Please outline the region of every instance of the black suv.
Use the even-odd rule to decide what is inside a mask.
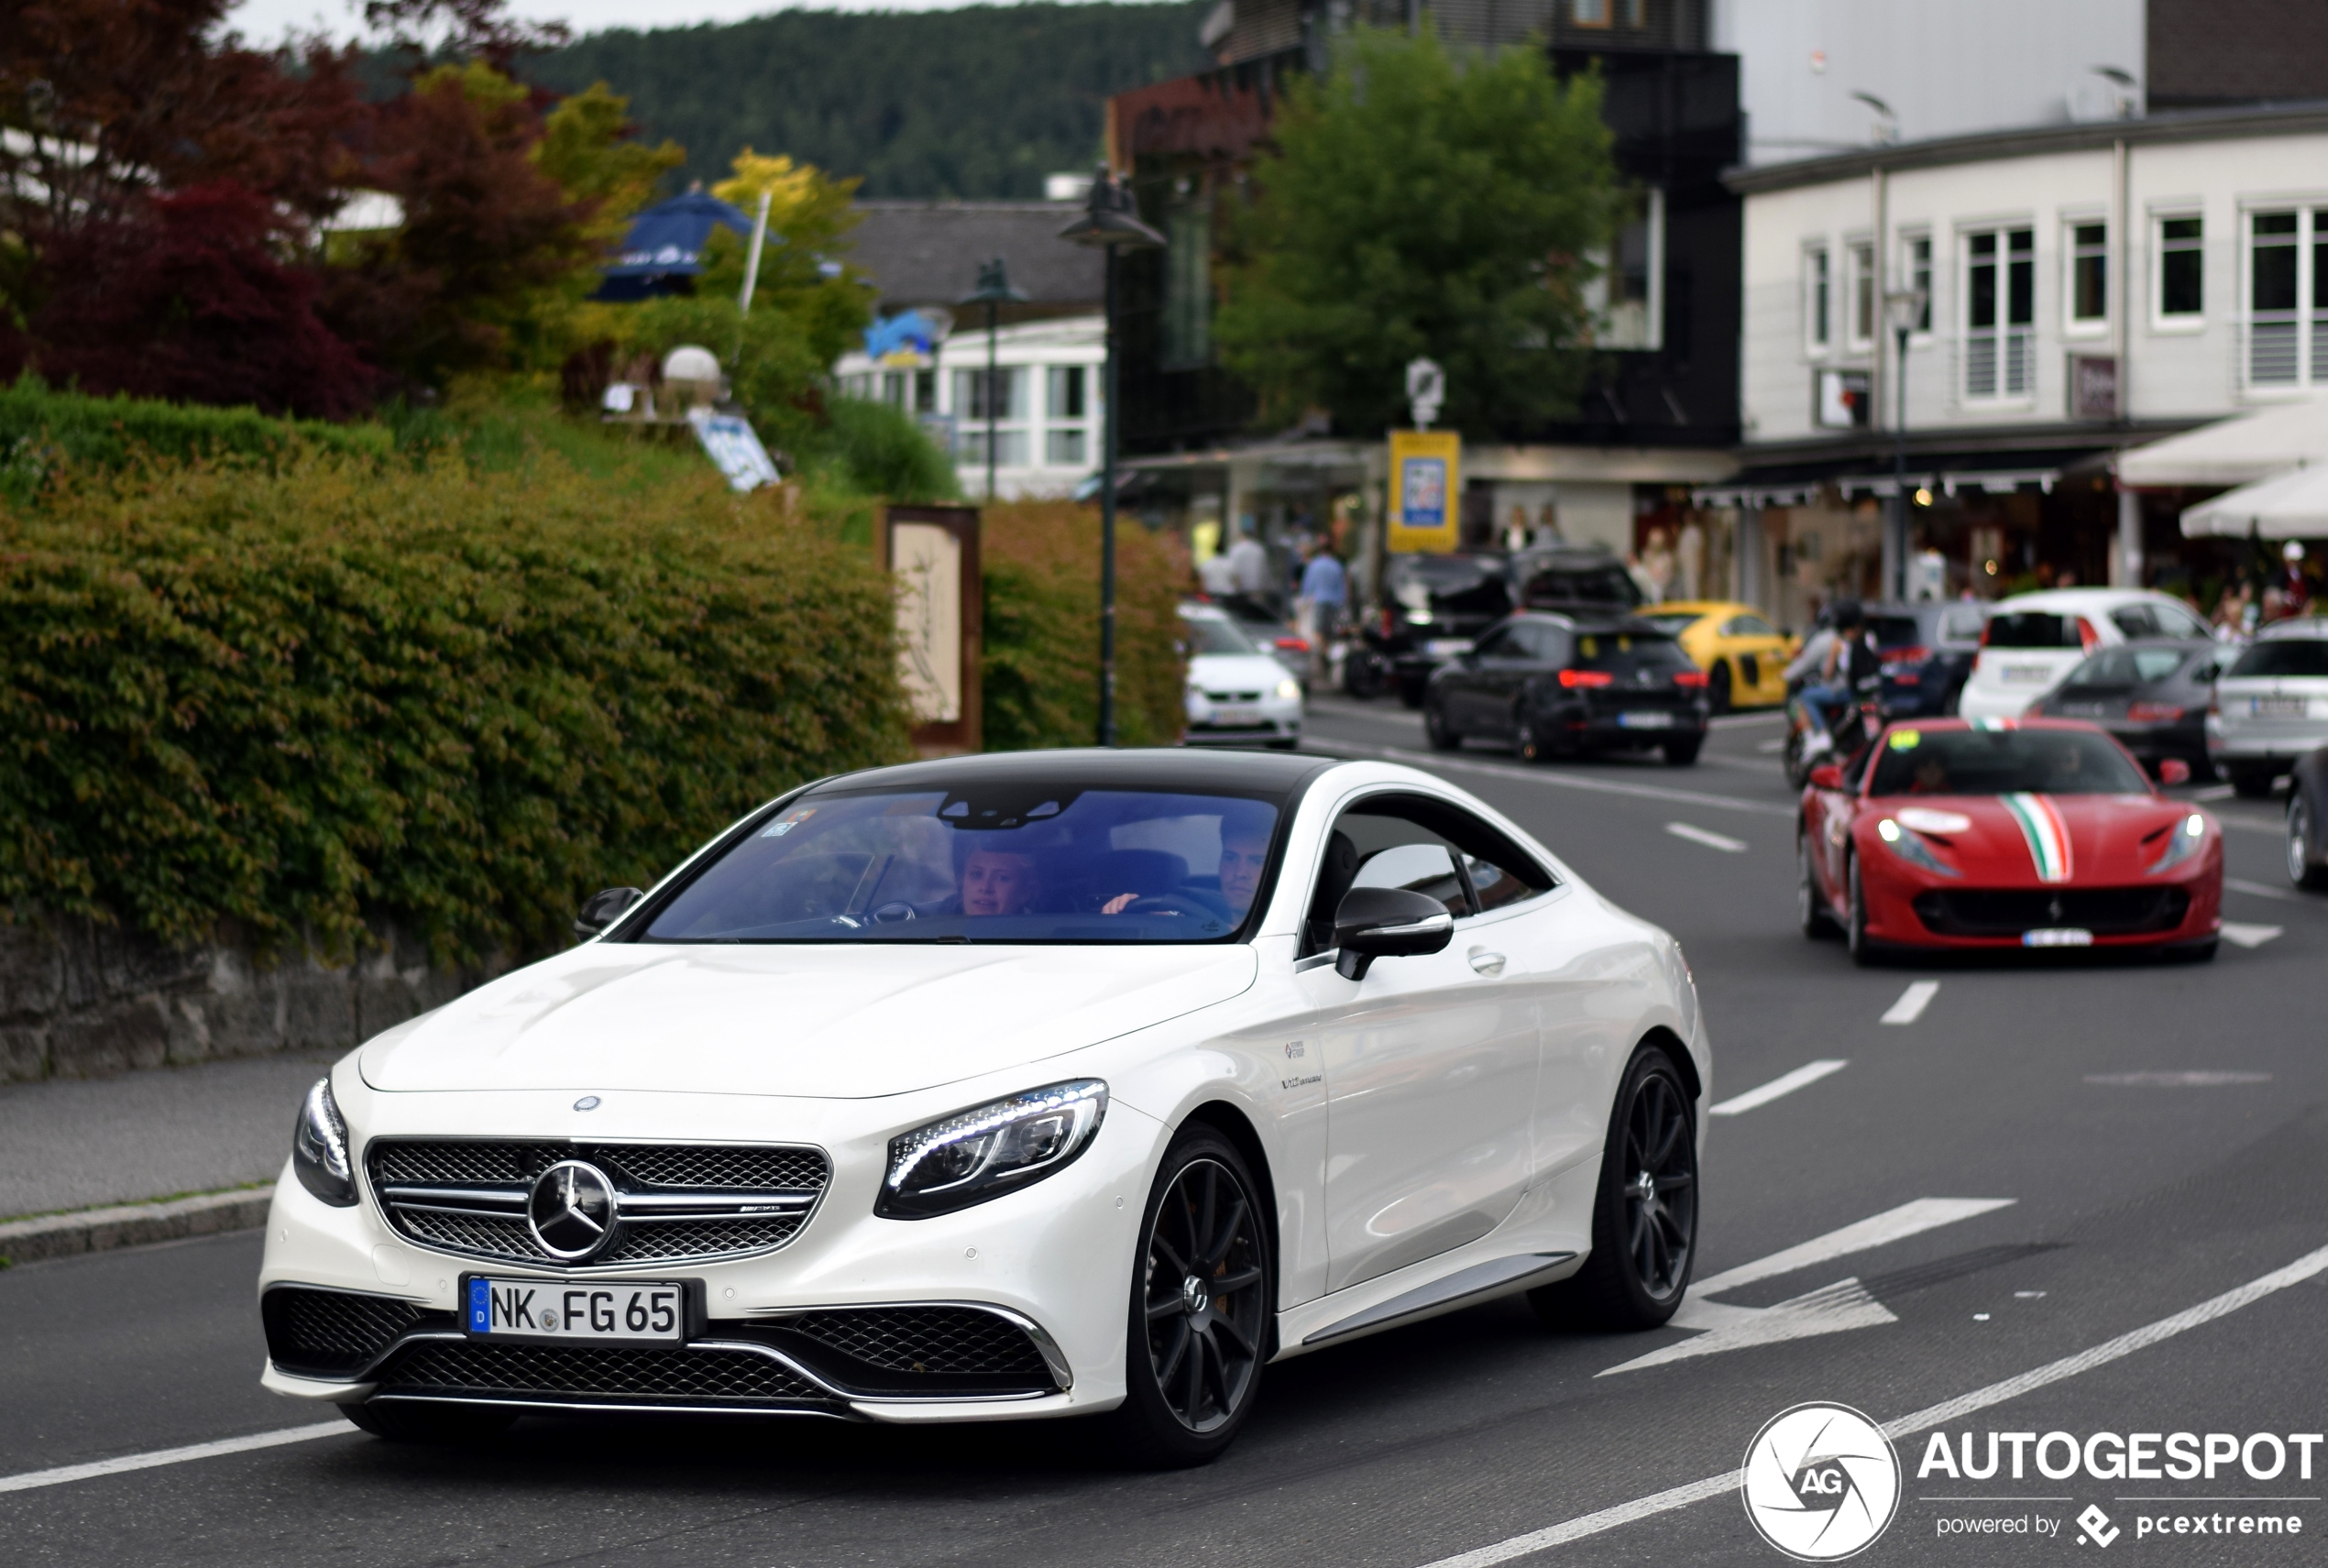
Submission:
[[[1423,705],[1424,731],[1433,750],[1455,750],[1472,737],[1507,741],[1524,761],[1608,751],[1657,749],[1678,767],[1695,762],[1708,726],[1708,675],[1690,660],[1669,630],[1647,620],[1523,611],[1491,629],[1469,650],[1438,670],[1428,682]]]
[[[1362,645],[1345,657],[1344,689],[1361,698],[1392,687],[1408,707],[1420,707],[1433,671],[1470,650],[1479,634],[1520,608],[1582,611],[1605,617],[1625,615],[1641,602],[1641,594],[1621,562],[1603,547],[1562,545],[1530,550],[1512,555],[1488,551],[1392,555],[1386,570],[1383,609],[1360,631]]]

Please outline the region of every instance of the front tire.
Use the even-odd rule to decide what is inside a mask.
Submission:
[[[1817,939],[1832,935],[1835,929],[1834,921],[1817,881],[1808,836],[1803,833],[1797,839],[1798,877],[1797,891],[1798,920],[1806,938]]]
[[[446,1403],[388,1401],[338,1406],[338,1409],[353,1425],[378,1437],[393,1442],[453,1446],[473,1446],[492,1441],[516,1421],[516,1412],[489,1406]]]
[[[2254,764],[2226,763],[2224,771],[2235,794],[2244,798],[2268,798],[2275,774],[2268,765],[2259,767]]]
[[[2292,788],[2286,818],[2287,843],[2286,848],[2287,869],[2290,881],[2300,888],[2315,891],[2328,889],[2328,866],[2323,866],[2313,848],[2314,832],[2311,819],[2312,812],[2300,782]]]
[[[1461,750],[1463,738],[1448,726],[1442,706],[1438,702],[1426,700],[1423,706],[1423,726],[1426,740],[1432,750],[1444,751]]]
[[[1874,963],[1874,952],[1866,932],[1867,922],[1865,898],[1859,861],[1855,854],[1850,858],[1847,868],[1848,888],[1848,908],[1845,933],[1847,949],[1853,964],[1864,968]]]
[[[1142,1468],[1181,1468],[1210,1463],[1231,1444],[1256,1404],[1262,1365],[1268,1356],[1273,1278],[1258,1190],[1237,1150],[1213,1129],[1199,1124],[1182,1129],[1167,1151],[1144,1213],[1129,1295],[1126,1402],[1109,1416],[1120,1452]]]
[[[1710,711],[1717,716],[1730,712],[1733,699],[1734,681],[1730,660],[1724,659],[1718,661],[1708,679],[1708,697]]]
[[[1532,1307],[1553,1326],[1634,1331],[1662,1327],[1681,1305],[1694,1265],[1697,1211],[1697,1147],[1690,1102],[1680,1075],[1664,1048],[1646,1045],[1637,1052],[1620,1081],[1612,1113],[1593,1213],[1591,1254],[1581,1270],[1565,1280],[1528,1292]]]

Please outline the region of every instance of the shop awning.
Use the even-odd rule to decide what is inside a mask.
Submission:
[[[1901,481],[1887,472],[1879,474],[1843,474],[1818,479],[1704,486],[1692,490],[1693,504],[1702,507],[1766,508],[1812,505],[1823,488],[1832,487],[1847,501],[1862,495],[1888,498],[1897,494]],[[1920,488],[1953,497],[1963,490],[1977,489],[1989,493],[2008,493],[2032,484],[2048,495],[2062,473],[2059,467],[1994,469],[1950,468],[1930,471],[1910,471],[1904,480],[1911,494]]]
[[[2328,400],[2315,400],[2274,407],[2224,420],[2120,454],[2114,466],[2120,484],[2135,487],[2211,487],[2248,485],[2307,462],[2328,463]]]
[[[2272,540],[2328,537],[2328,462],[2294,469],[2224,493],[2181,513],[2181,532],[2187,537],[2225,537]]]

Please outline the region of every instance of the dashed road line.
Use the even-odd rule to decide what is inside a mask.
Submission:
[[[2087,1075],[2083,1080],[2090,1084],[2134,1087],[2211,1087],[2258,1084],[2272,1081],[2273,1074],[2262,1072],[2222,1070],[2162,1071],[2153,1070]]]
[[[1880,1021],[1883,1025],[1904,1025],[1916,1022],[1940,989],[1940,982],[1933,981],[1920,981],[1912,983],[1881,1017]]]
[[[1680,822],[1668,822],[1664,831],[1673,836],[1726,852],[1738,853],[1744,851],[1750,847],[1745,841]]]
[[[1693,1284],[1692,1298],[1726,1292],[1762,1279],[1777,1277],[2015,1205],[2014,1199],[1922,1198]]]
[[[2255,949],[2283,935],[2286,928],[2277,926],[2250,924],[2224,921],[2219,929],[2222,938],[2244,948]]]
[[[344,1421],[335,1420],[124,1456],[112,1459],[0,1477],[0,1493],[29,1490],[108,1475],[300,1442],[325,1437],[356,1434],[356,1428]]]
[[[2109,1364],[2236,1311],[2279,1291],[2328,1271],[2328,1248],[2323,1248],[2232,1290],[2086,1350],[1896,1419],[1883,1427],[1885,1437],[1894,1439],[1957,1421],[1967,1416]],[[1742,1471],[1732,1470],[1431,1563],[1424,1568],[1488,1568],[1736,1491],[1742,1482]]]
[[[1763,1085],[1710,1107],[1709,1113],[1716,1115],[1735,1115],[1762,1106],[1842,1069],[1848,1063],[1843,1059],[1819,1059],[1811,1062]]]
[[[2235,878],[2225,877],[2223,884],[2226,891],[2279,901],[2294,902],[2304,902],[2301,895],[2290,889],[2272,886]]]
[[[1554,769],[1477,762],[1452,754],[1306,737],[1303,745],[1312,751],[1375,758],[1431,769],[1442,769],[1557,787],[1656,800],[1793,819],[1798,814],[1795,806],[1604,778],[1583,776]]]

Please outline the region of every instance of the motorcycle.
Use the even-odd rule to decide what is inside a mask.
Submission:
[[[1799,791],[1806,785],[1811,770],[1825,762],[1839,762],[1851,757],[1880,730],[1883,720],[1879,701],[1872,699],[1848,704],[1831,721],[1824,737],[1820,734],[1803,698],[1801,682],[1790,683],[1785,706],[1788,727],[1781,758],[1790,785]]]

